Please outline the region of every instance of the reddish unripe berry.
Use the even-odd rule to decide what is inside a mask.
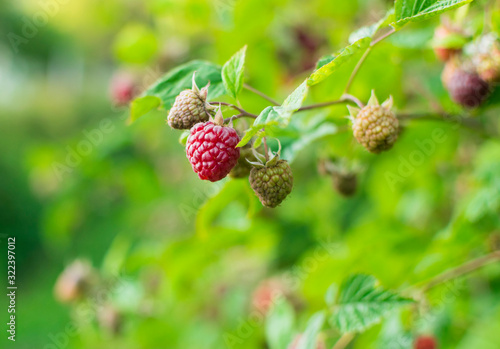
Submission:
[[[285,295],[286,289],[282,283],[277,280],[273,279],[269,279],[262,282],[254,291],[252,295],[252,308],[262,314],[267,314],[267,313],[273,305],[277,298]]]
[[[125,106],[135,97],[136,93],[136,85],[134,79],[130,75],[126,74],[118,74],[112,78],[110,86],[110,91],[111,99],[114,105],[119,106]]]
[[[420,336],[415,340],[414,347],[416,349],[437,349],[437,343],[436,339],[432,336]]]
[[[231,170],[236,164],[240,155],[240,148],[236,148],[240,138],[234,129],[230,127],[217,125],[210,121],[203,123],[199,123],[193,126],[186,143],[186,151],[187,157],[191,164],[193,169],[198,175],[200,179],[214,182],[223,179]]]
[[[455,55],[461,52],[461,49],[455,48],[441,47],[443,46],[436,45],[434,47],[434,51],[438,59],[442,61],[447,61]],[[446,26],[442,25],[437,27],[434,34],[434,40],[439,41],[445,40],[449,36],[455,32]]]
[[[447,87],[451,98],[457,103],[467,108],[472,108],[477,107],[485,101],[489,95],[490,91],[489,84],[482,79],[475,73],[466,71],[461,69],[458,69],[453,72],[450,75],[447,82]]]

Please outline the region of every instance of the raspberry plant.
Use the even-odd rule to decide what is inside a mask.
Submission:
[[[283,100],[269,96],[245,83],[245,78],[253,73],[245,70],[246,53],[252,46],[245,46],[231,57],[222,67],[207,61],[191,61],[168,72],[131,103],[131,122],[154,109],[169,111],[168,123],[173,129],[191,129],[179,136],[193,168],[201,180],[218,181],[232,173],[233,180],[248,178],[251,187],[263,206],[274,208],[280,205],[292,191],[293,186],[304,186],[303,182],[293,181],[293,161],[297,151],[318,140],[344,133],[352,133],[348,139],[357,141],[373,157],[398,147],[398,140],[406,128],[411,127],[410,121],[428,119],[446,122],[450,119],[460,119],[457,125],[479,133],[486,138],[490,136],[488,126],[478,122],[478,115],[488,107],[488,102],[495,92],[495,82],[499,80],[500,63],[497,37],[486,29],[480,33],[468,27],[465,21],[469,0],[435,1],[411,0],[397,0],[392,8],[377,22],[352,33],[349,38],[350,44],[335,54],[326,56],[319,60],[316,67]],[[382,288],[373,276],[361,274],[350,275],[338,287],[334,283],[326,294],[327,307],[311,316],[304,329],[293,327],[294,309],[284,300],[277,301],[267,319],[267,339],[272,349],[284,349],[289,345],[294,348],[313,348],[321,341],[321,333],[326,324],[340,334],[334,348],[344,348],[359,334],[378,324],[395,312],[422,307],[426,292],[437,285],[466,274],[500,258],[498,252],[459,266],[430,280],[424,284],[397,291]],[[444,17],[441,24],[436,27],[432,44],[436,55],[443,63],[442,82],[449,95],[452,112],[431,104],[428,111],[398,110],[399,101],[388,95],[381,105],[374,92],[368,102],[350,92],[362,70],[363,64],[380,43],[391,37],[396,38],[401,30],[408,24],[427,19],[464,6],[454,20]],[[292,121],[301,118],[301,114],[322,114],[324,109],[345,104],[344,116],[350,119],[352,125],[346,125],[339,121],[324,117],[304,138],[287,139],[292,131]],[[326,161],[321,173],[332,176],[334,187],[345,197],[355,196],[362,170],[345,170],[318,155],[318,162]],[[348,66],[352,66],[352,71],[341,93],[327,100],[308,103],[309,97],[326,80],[334,79],[337,73]],[[257,112],[251,105],[241,105],[239,98],[243,91],[256,94],[269,105]],[[416,347],[430,347],[428,337],[415,339]],[[282,143],[284,148],[275,154],[270,149]],[[249,125],[240,136],[236,130],[240,125]],[[230,347],[238,342],[228,337],[226,344]],[[215,119],[211,119],[217,106],[219,108]],[[350,161],[361,161],[364,155]],[[199,91],[197,85],[206,86]],[[373,92],[380,86],[372,86]]]

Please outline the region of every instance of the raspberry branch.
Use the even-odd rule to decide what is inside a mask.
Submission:
[[[461,277],[477,270],[489,264],[500,261],[500,251],[496,251],[491,253],[472,260],[466,262],[454,268],[448,270],[440,274],[426,282],[424,284],[421,288],[421,292],[426,292],[439,285],[451,280]]]
[[[351,102],[355,104],[360,108],[364,108],[364,105],[359,99],[352,95],[348,94],[344,94],[339,100],[332,101],[320,103],[302,107],[297,110],[297,112],[309,110],[319,108],[325,107],[333,105],[340,104],[348,102]]]
[[[247,90],[256,94],[265,99],[274,105],[277,106],[281,105],[282,104],[278,102],[272,98],[268,96],[262,92],[254,88],[247,84],[243,84],[243,88],[247,89]]]
[[[237,119],[242,117],[246,117],[257,118],[258,116],[254,114],[250,113],[243,109],[235,105],[229,103],[221,102],[211,102],[208,104],[213,105],[222,105],[227,106],[240,112],[241,113],[230,118],[233,119]]]
[[[364,53],[356,65],[349,79],[344,91],[346,93],[348,92],[358,72],[374,46],[380,42],[394,33],[395,33],[395,29],[394,28],[382,35],[378,38],[372,41],[370,45]]]

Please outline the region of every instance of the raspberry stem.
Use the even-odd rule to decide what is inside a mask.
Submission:
[[[237,116],[232,118],[236,119],[242,117],[246,117],[257,118],[258,116],[254,114],[250,113],[243,109],[235,105],[229,103],[221,102],[211,102],[208,104],[213,105],[222,105],[227,106],[240,112],[240,114],[236,115]]]
[[[345,88],[344,93],[348,93],[349,90],[358,72],[374,46],[378,43],[394,33],[395,33],[395,29],[393,27],[392,29],[371,42],[370,46],[368,47],[356,65],[351,75]]]
[[[254,93],[265,99],[274,105],[278,106],[282,104],[278,102],[272,98],[268,96],[262,92],[254,88],[247,84],[244,84],[243,87],[249,91]]]

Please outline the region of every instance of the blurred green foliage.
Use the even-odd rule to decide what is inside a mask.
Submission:
[[[318,60],[346,48],[351,32],[382,19],[393,2],[382,0],[333,1],[321,0],[184,0],[39,2],[30,0],[15,2],[1,1],[0,23],[1,33],[13,33],[27,40],[14,43],[6,34],[0,43],[0,127],[1,131],[0,233],[16,237],[18,295],[16,344],[8,343],[4,330],[1,347],[36,348],[226,348],[228,335],[237,339],[235,348],[266,348],[270,325],[256,315],[252,305],[254,291],[265,279],[284,279],[292,297],[277,309],[293,315],[293,331],[311,333],[326,306],[325,295],[332,283],[341,284],[351,273],[373,274],[386,288],[400,291],[498,247],[495,242],[500,232],[500,142],[452,122],[420,120],[407,121],[394,150],[375,156],[362,149],[348,132],[340,132],[348,123],[344,104],[293,115],[285,131],[279,133],[286,159],[293,160],[295,187],[289,198],[276,210],[263,209],[246,180],[225,180],[214,184],[199,181],[187,161],[177,133],[165,125],[166,111],[155,110],[127,126],[128,110],[111,106],[108,86],[115,72],[126,71],[134,76],[142,92],[164,73],[196,58],[221,66],[246,44],[245,82],[282,102],[312,73]],[[451,285],[432,289],[424,303],[431,306],[402,310],[354,339],[351,348],[387,348],[396,342],[410,349],[413,336],[419,333],[435,333],[442,348],[496,348],[498,341],[500,281],[500,265],[491,265]],[[365,102],[374,88],[381,101],[392,94],[398,110],[417,113],[432,110],[436,104],[452,114],[462,112],[449,98],[439,79],[442,67],[431,50],[432,32],[440,20],[411,23],[376,47],[361,68],[350,92]],[[62,305],[55,300],[52,289],[61,270],[76,258],[88,258],[104,280],[115,280],[102,289],[105,297],[88,299],[86,317],[76,305]],[[341,157],[364,164],[355,197],[343,198],[332,188],[332,178],[316,173],[319,158]],[[318,85],[311,87],[304,105],[339,99],[360,54],[354,51],[353,57]],[[497,94],[488,106],[475,112],[475,119],[482,128],[499,134]],[[481,32],[488,1],[473,1],[466,18],[475,35]],[[122,324],[117,335],[97,319],[100,307],[109,305],[118,310]],[[244,89],[238,100],[250,112],[259,114],[269,103]],[[342,334],[330,328],[320,336],[330,348]],[[7,320],[7,297],[1,297],[0,310]],[[30,38],[23,33],[30,22],[37,32]],[[40,13],[46,13],[46,25],[34,24]],[[499,18],[498,9],[488,8],[492,18]],[[6,270],[6,258],[0,258],[0,270]],[[415,153],[423,154],[421,161],[411,160]],[[442,135],[438,143],[432,136],[436,132]]]

